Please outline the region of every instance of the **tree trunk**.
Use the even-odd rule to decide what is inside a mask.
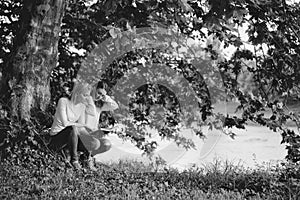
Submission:
[[[51,70],[57,65],[58,57],[58,44],[61,28],[60,28],[65,10],[67,0],[24,0],[24,8],[20,18],[20,27],[18,35],[14,38],[14,52],[12,52],[3,72],[3,81],[1,89],[1,94],[7,94],[3,96],[9,103],[12,115],[21,119],[29,120],[31,115],[31,109],[35,107],[44,110],[50,99],[50,93],[49,86]]]

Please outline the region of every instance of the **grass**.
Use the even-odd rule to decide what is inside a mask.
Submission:
[[[243,166],[217,160],[210,164],[202,167],[193,168],[180,172],[175,169],[169,168],[161,168],[158,170],[153,165],[149,165],[133,160],[125,160],[114,163],[106,164],[97,164],[98,171],[94,172],[86,170],[82,171],[75,171],[68,167],[59,166],[54,163],[48,166],[22,165],[11,165],[7,162],[0,163],[0,199],[119,199],[209,199],[214,200],[221,199],[297,199],[300,195],[300,166],[295,164],[285,163],[270,167],[258,166],[254,169],[243,168]]]

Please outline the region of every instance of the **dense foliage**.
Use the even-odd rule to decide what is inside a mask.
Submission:
[[[11,106],[7,101],[12,94],[8,91],[1,94],[0,111],[0,198],[7,199],[69,198],[96,199],[100,198],[121,199],[298,199],[300,188],[299,181],[300,135],[287,128],[292,125],[299,127],[297,104],[299,99],[299,35],[300,29],[299,4],[289,4],[285,1],[249,0],[108,0],[94,2],[82,0],[69,0],[62,24],[62,31],[59,38],[59,61],[53,71],[49,72],[51,79],[51,101],[46,112],[35,106],[32,110],[32,119],[28,121],[10,116]],[[156,147],[155,142],[147,142],[148,134],[146,127],[159,129],[161,137],[171,138],[187,148],[193,145],[191,141],[179,136],[174,132],[184,126],[192,126],[199,136],[203,136],[200,128],[205,125],[222,130],[229,127],[245,128],[246,124],[250,122],[258,123],[282,134],[282,142],[287,145],[288,153],[287,158],[294,163],[283,163],[270,169],[259,166],[252,170],[226,163],[223,165],[218,162],[211,165],[181,172],[173,169],[158,170],[158,166],[153,167],[130,161],[125,163],[97,166],[97,172],[81,171],[73,171],[62,157],[51,152],[47,147],[47,138],[57,99],[69,95],[75,79],[84,67],[97,65],[106,53],[115,53],[113,58],[105,68],[98,67],[101,72],[96,78],[107,82],[109,93],[116,97],[121,109],[114,113],[103,113],[101,120],[103,126],[117,122],[126,125],[127,129],[117,133],[121,137],[130,139],[139,147],[149,153]],[[0,5],[0,81],[4,72],[10,70],[9,60],[13,59],[14,48],[23,36],[22,21],[30,19],[24,13],[23,3],[31,0],[1,0]],[[238,113],[219,113],[213,109],[213,105],[221,100],[237,102]],[[235,52],[228,57],[225,52],[228,46]],[[184,105],[181,100],[188,96],[193,98]],[[123,90],[128,92],[129,97],[117,93]],[[150,28],[148,34],[140,33],[146,28]],[[168,87],[173,80],[177,87]],[[89,58],[102,58],[94,61],[89,62]],[[102,44],[110,44],[105,48],[99,48]],[[240,34],[240,29],[245,30],[245,34]],[[162,80],[170,80],[170,82],[158,82]],[[227,133],[234,138],[234,133]]]
[[[134,140],[137,145],[146,150],[150,150],[153,145],[146,142],[141,144],[145,139],[146,131],[140,131],[144,125],[155,124],[156,128],[161,131],[161,136],[176,139],[184,143],[183,138],[178,138],[174,131],[178,129],[179,119],[187,119],[185,125],[191,125],[202,136],[199,126],[208,125],[215,128],[233,127],[244,128],[246,123],[250,121],[266,126],[275,131],[279,131],[282,135],[282,142],[287,144],[288,152],[287,158],[295,162],[300,161],[300,136],[286,126],[286,122],[293,122],[298,126],[298,112],[290,109],[291,103],[298,102],[299,96],[299,12],[299,4],[288,4],[284,1],[217,0],[201,1],[192,0],[188,1],[182,0],[159,1],[153,0],[115,0],[99,1],[90,5],[84,0],[70,0],[63,21],[59,45],[59,62],[57,66],[51,73],[51,89],[52,99],[49,106],[50,115],[53,114],[56,102],[59,97],[68,95],[79,70],[86,57],[93,54],[98,55],[94,50],[101,44],[110,38],[114,39],[112,44],[120,47],[125,46],[124,37],[118,37],[126,31],[133,34],[138,34],[134,31],[147,27],[160,27],[178,33],[179,37],[169,37],[170,44],[168,48],[138,48],[117,57],[99,79],[106,80],[112,93],[118,86],[115,81],[123,77],[126,71],[135,68],[139,69],[146,64],[152,66],[155,61],[171,68],[181,70],[185,78],[192,83],[192,89],[198,96],[195,101],[198,108],[197,112],[191,113],[188,106],[182,108],[181,117],[178,113],[178,102],[172,92],[163,92],[151,88],[159,88],[159,85],[152,84],[139,85],[138,91],[142,95],[136,95],[127,106],[127,114],[121,111],[115,117],[110,113],[104,113],[103,119],[109,118],[108,123],[121,122],[127,120],[129,127],[125,135]],[[26,20],[21,14],[23,1],[13,1],[7,0],[0,3],[1,17],[1,35],[0,66],[2,71],[7,70],[6,61],[14,50],[13,46],[16,41],[21,20]],[[214,112],[211,105],[214,100],[205,97],[229,100],[237,99],[242,114],[224,115]],[[167,117],[163,123],[156,123],[148,111],[155,104],[162,104]],[[3,103],[2,107],[3,113],[1,121],[4,125],[17,122],[10,118],[8,106]],[[197,45],[192,48],[186,44],[184,39],[195,39],[207,45],[203,46]],[[11,129],[4,129],[6,133],[1,133],[1,139],[22,134],[10,134]],[[232,47],[235,52],[229,57],[224,55],[225,47]],[[240,37],[239,30],[243,26],[248,39]],[[188,48],[187,53],[181,52],[182,58],[173,52],[178,52],[183,48]],[[197,63],[188,62],[192,53]],[[220,80],[225,87],[220,97]],[[216,89],[210,88],[208,82],[212,82]],[[217,74],[221,75],[222,79],[214,79]],[[246,76],[249,80],[245,83],[242,76]],[[112,50],[108,48],[102,51],[110,53]],[[48,127],[50,119],[47,124],[41,124],[44,128]],[[245,89],[245,85],[254,85]],[[166,96],[157,98],[162,93]],[[131,118],[128,123],[128,112]],[[161,73],[165,78],[169,75]],[[43,116],[50,116],[45,112]],[[205,63],[199,63],[199,59]],[[189,94],[186,90],[184,95]],[[39,118],[35,116],[33,120]],[[150,74],[151,70],[146,71]]]

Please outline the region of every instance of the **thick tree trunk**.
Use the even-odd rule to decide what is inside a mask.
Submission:
[[[3,77],[4,84],[2,85],[1,92],[3,94],[7,94],[6,98],[9,102],[11,109],[12,115],[26,120],[30,119],[31,110],[34,106],[44,110],[50,99],[50,92],[49,88],[50,74],[53,69],[57,64],[58,58],[58,43],[62,20],[66,5],[67,0],[24,0],[24,8],[20,18],[21,21],[20,30],[14,41],[15,48],[10,57],[4,70]]]

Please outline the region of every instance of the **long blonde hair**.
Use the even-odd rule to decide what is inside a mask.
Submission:
[[[90,93],[91,87],[88,83],[82,82],[76,82],[74,85],[73,89],[71,93],[71,101],[74,103],[78,102],[77,101],[78,95],[82,94],[86,91],[89,91]]]

